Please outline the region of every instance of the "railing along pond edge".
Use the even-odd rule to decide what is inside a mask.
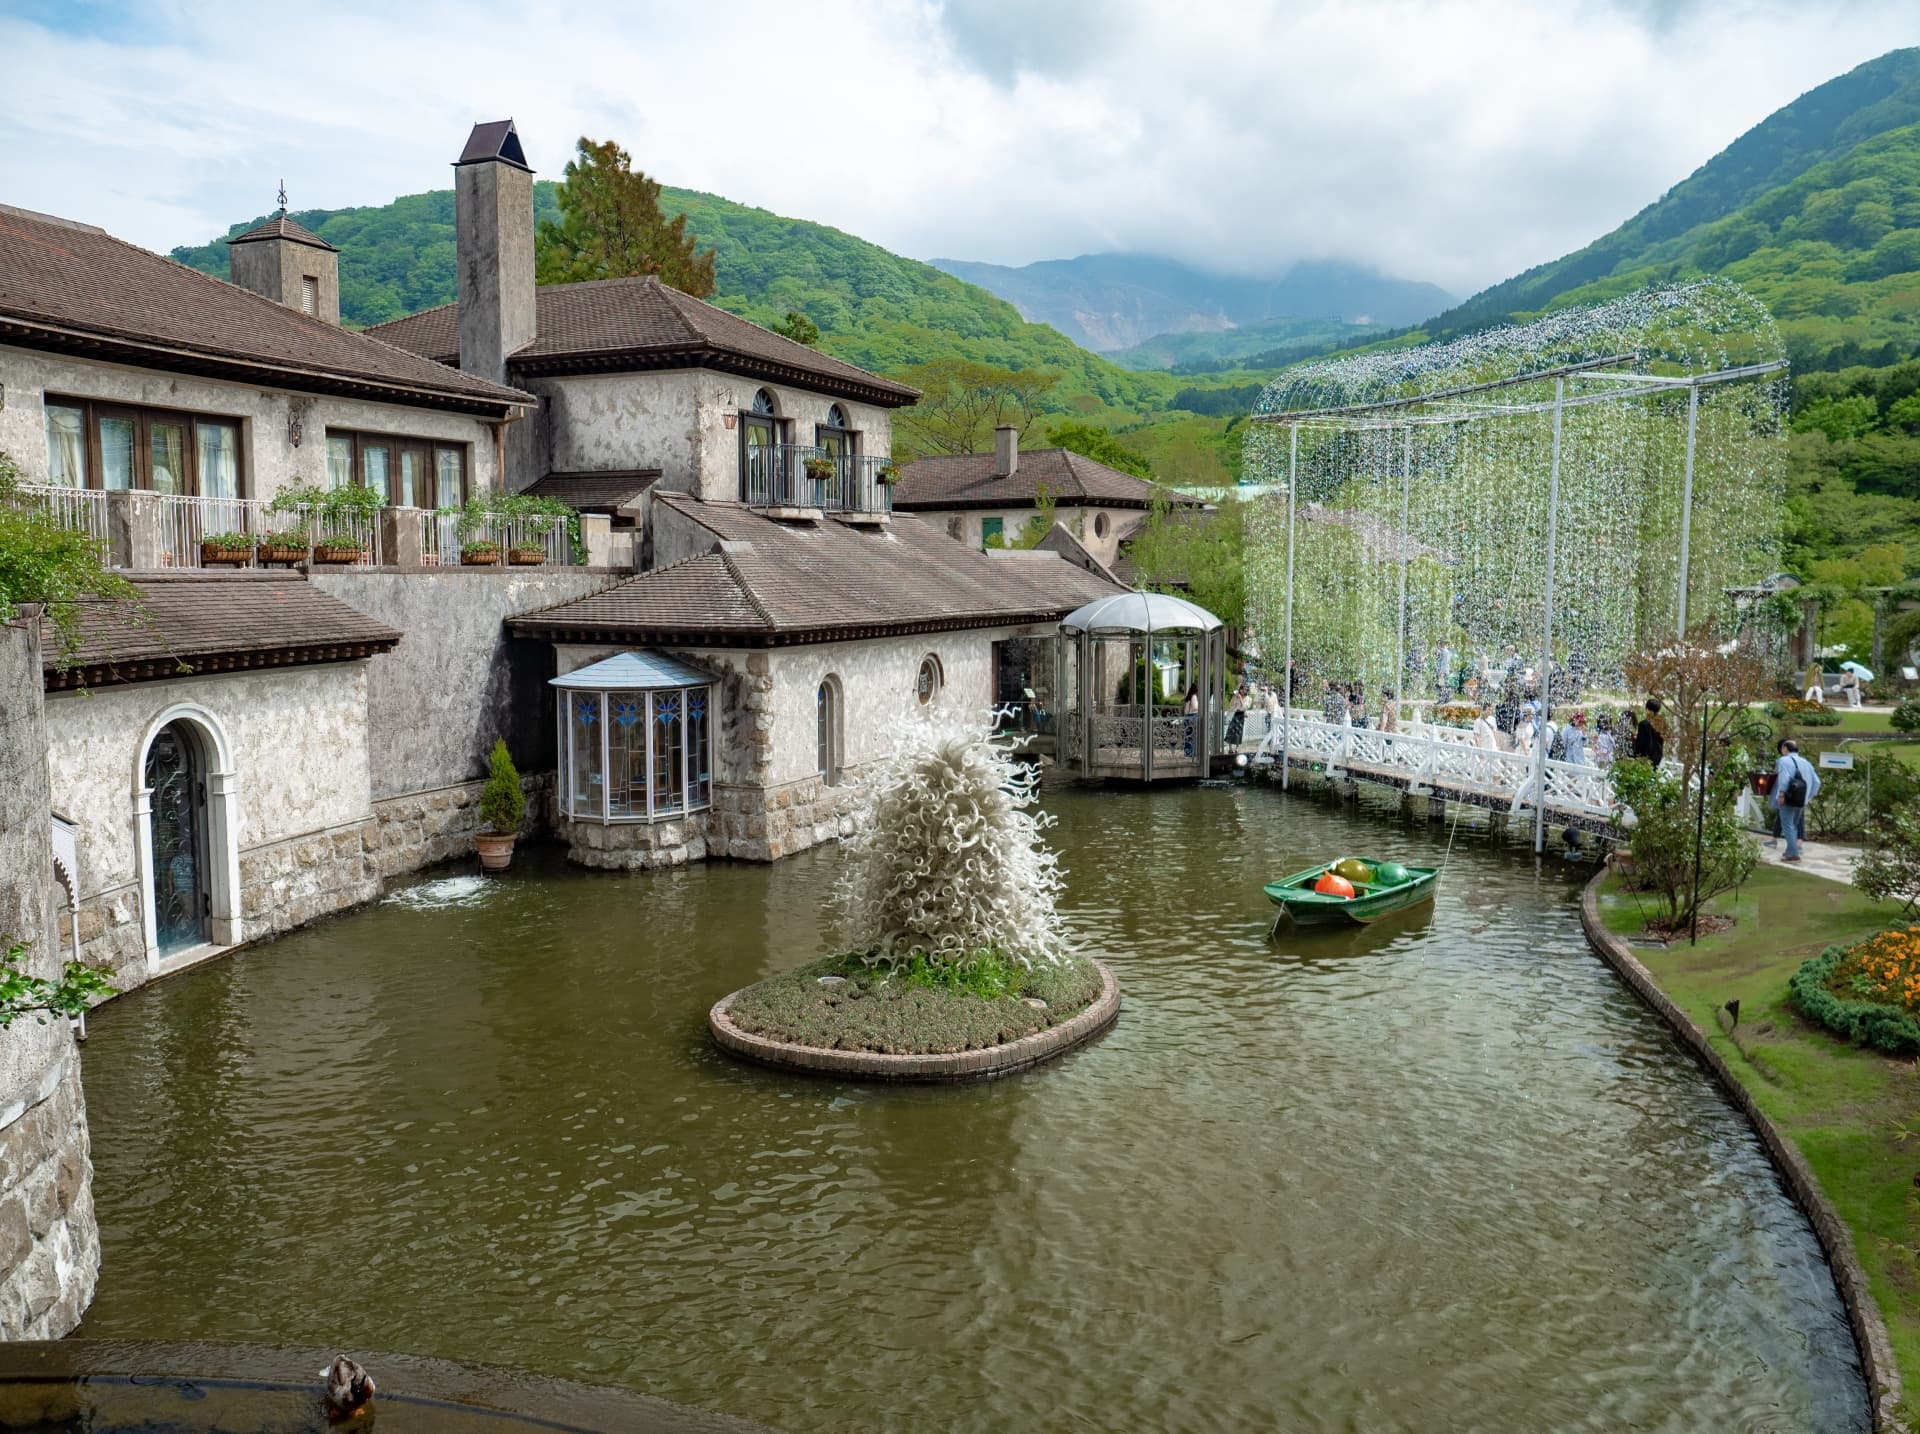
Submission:
[[[1913,1434],[1896,1413],[1904,1390],[1888,1333],[1853,1245],[1852,1233],[1831,1204],[1806,1159],[1757,1104],[1700,1027],[1667,994],[1621,938],[1606,927],[1599,914],[1599,888],[1608,873],[1603,869],[1587,883],[1581,897],[1581,923],[1589,945],[1665,1023],[1716,1081],[1753,1128],[1776,1171],[1812,1227],[1840,1294],[1867,1386],[1873,1428],[1877,1434]]]

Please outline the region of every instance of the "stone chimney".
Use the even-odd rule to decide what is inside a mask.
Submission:
[[[996,427],[993,478],[1008,478],[1017,471],[1019,455],[1018,439],[1020,434],[1016,426],[1004,424]]]
[[[339,323],[338,250],[289,218],[284,210],[246,233],[228,241],[231,282],[294,309],[333,324]]]
[[[456,196],[458,331],[460,369],[497,383],[505,383],[509,356],[536,339],[532,175],[512,120],[476,124],[455,167]]]

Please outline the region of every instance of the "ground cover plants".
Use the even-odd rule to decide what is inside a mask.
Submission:
[[[728,1012],[735,1026],[768,1038],[822,1048],[896,1054],[949,1054],[1002,1044],[1048,1029],[1085,1009],[1101,992],[1099,969],[1083,956],[1031,967],[983,958],[969,971],[930,962],[922,955],[899,963],[870,966],[859,957],[836,955],[759,983],[736,996]],[[993,974],[982,981],[982,968]]]

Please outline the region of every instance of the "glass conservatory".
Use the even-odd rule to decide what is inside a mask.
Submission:
[[[558,695],[558,798],[561,818],[576,822],[647,823],[706,809],[712,798],[712,705],[715,676],[662,652],[624,652],[550,680]]]
[[[1133,592],[1095,600],[1064,618],[1056,641],[1057,761],[1062,770],[1084,777],[1110,777],[1149,781],[1204,777],[1212,756],[1224,749],[1225,630],[1220,619],[1189,601],[1166,594]]]

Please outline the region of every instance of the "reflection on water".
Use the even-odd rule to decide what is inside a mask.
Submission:
[[[1283,932],[1271,943],[1264,880],[1352,848],[1438,865],[1446,830],[1244,789],[1053,795],[1075,933],[1119,973],[1127,1008],[1109,1036],[1038,1072],[980,1088],[895,1090],[807,1080],[734,1064],[706,1044],[703,1012],[720,994],[827,949],[819,903],[836,854],[622,878],[528,859],[470,900],[391,900],[140,992],[98,1013],[86,1055],[105,1265],[85,1334],[382,1347],[617,1384],[791,1428],[1863,1429],[1866,1400],[1829,1272],[1749,1132],[1685,1055],[1583,945],[1573,904],[1584,873],[1461,830],[1434,905],[1360,932]]]

